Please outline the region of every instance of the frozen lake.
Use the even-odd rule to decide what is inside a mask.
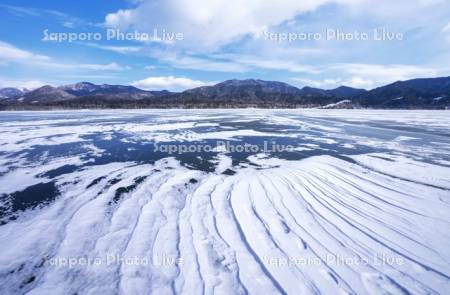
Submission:
[[[248,110],[143,110],[28,112],[0,112],[0,294],[263,294],[313,294],[450,294],[450,111],[304,110]]]

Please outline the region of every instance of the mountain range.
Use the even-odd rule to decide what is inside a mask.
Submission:
[[[6,110],[23,109],[58,109],[101,108],[224,108],[251,107],[274,108],[318,107],[325,108],[369,108],[392,109],[450,109],[450,76],[440,78],[428,78],[400,81],[370,90],[359,89],[343,86],[330,90],[308,87],[299,88],[282,82],[258,80],[254,79],[240,80],[228,80],[212,86],[205,86],[187,90],[182,92],[156,91],[147,91],[131,86],[105,84],[101,85],[85,82],[57,87],[47,85],[31,91],[26,89],[8,88],[0,89],[0,109]]]

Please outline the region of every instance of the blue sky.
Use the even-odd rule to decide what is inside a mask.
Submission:
[[[34,88],[46,84],[59,85],[85,81],[100,83],[134,85],[141,88],[179,90],[210,84],[233,78],[253,78],[282,81],[301,87],[305,85],[330,89],[342,85],[369,89],[399,80],[421,77],[450,76],[450,0],[399,0],[395,1],[343,0],[249,0],[119,0],[41,1],[2,0],[0,8],[0,87],[8,86]],[[118,30],[123,33],[148,33],[152,37],[156,29],[159,40],[115,40],[107,40],[107,30]],[[54,37],[75,34],[77,41],[44,40],[44,31]],[[175,41],[161,40],[163,32],[183,36]],[[102,37],[83,40],[83,34],[95,34]],[[338,39],[331,34],[346,33]],[[297,40],[282,40],[289,35]],[[385,39],[376,40],[376,35]]]

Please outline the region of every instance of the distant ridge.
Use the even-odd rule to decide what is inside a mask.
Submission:
[[[392,109],[450,109],[450,76],[440,78],[428,78],[400,81],[368,91],[345,86],[329,90],[309,87],[298,88],[283,82],[258,80],[254,79],[239,80],[235,79],[222,82],[212,86],[204,86],[177,93],[166,91],[147,91],[132,86],[103,84],[99,85],[87,82],[82,82],[58,87],[46,86],[30,91],[25,91],[12,87],[0,89],[0,109],[4,110],[25,109],[68,109],[91,108],[233,108],[247,107],[278,108],[324,107],[329,108],[369,108]]]

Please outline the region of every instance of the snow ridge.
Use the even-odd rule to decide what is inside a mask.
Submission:
[[[0,252],[1,294],[23,293],[34,294],[64,293],[68,291],[80,293],[139,294],[205,293],[210,294],[257,294],[262,290],[269,294],[332,294],[338,292],[353,294],[378,293],[381,289],[392,293],[439,294],[449,290],[450,266],[448,226],[450,222],[449,188],[430,185],[425,178],[422,183],[404,180],[329,156],[319,156],[300,161],[279,161],[279,167],[265,169],[245,168],[231,176],[186,169],[173,159],[163,159],[154,164],[118,163],[91,167],[59,177],[58,182],[63,188],[62,195],[54,203],[19,222],[12,222],[0,227]],[[119,259],[146,258],[148,262],[103,261],[97,265],[56,265],[56,261],[65,257],[74,257],[93,260],[110,255]],[[385,161],[374,157],[373,161]]]

